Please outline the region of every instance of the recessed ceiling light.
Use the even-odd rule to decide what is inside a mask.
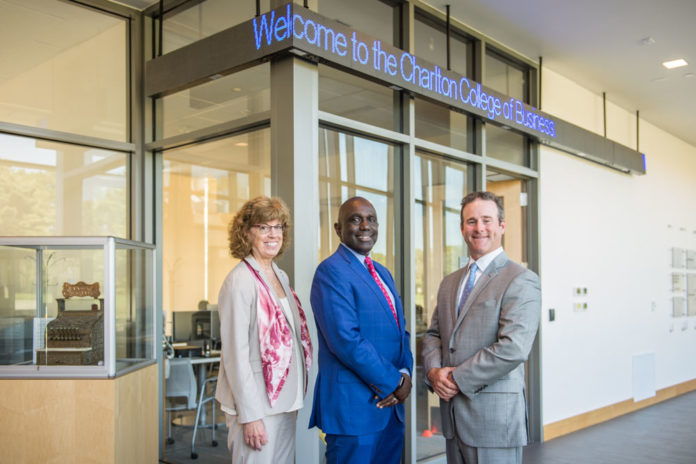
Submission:
[[[644,38],[640,41],[641,45],[646,46],[654,44],[655,42],[654,38],[648,36]]]
[[[663,62],[662,65],[668,69],[672,69],[682,67],[688,65],[688,63],[683,59],[681,58],[673,60]]]

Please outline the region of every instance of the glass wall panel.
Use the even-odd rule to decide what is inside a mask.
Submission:
[[[104,255],[101,249],[78,250],[72,249],[59,249],[48,247],[39,254],[28,253],[26,249],[13,249],[3,247],[0,262],[0,268],[7,278],[2,286],[8,297],[0,312],[0,331],[3,348],[1,364],[50,364],[51,359],[59,359],[62,364],[71,365],[80,365],[79,356],[68,355],[56,358],[51,357],[55,355],[38,354],[35,349],[46,348],[46,340],[33,337],[33,329],[45,333],[45,326],[57,317],[60,305],[67,311],[89,311],[96,300],[82,298],[66,299],[63,294],[63,283],[73,284],[82,281],[90,284],[98,283],[102,299],[105,286],[104,277]],[[88,364],[104,363],[103,348],[90,355]],[[42,294],[43,307],[37,308],[37,288]],[[37,285],[37,260],[43,275]],[[103,300],[96,302],[98,308],[102,310]],[[103,337],[103,326],[96,331],[102,331]]]
[[[154,246],[142,247],[117,241],[110,237],[67,238],[49,237],[45,240],[28,238],[27,242],[6,240],[0,248],[0,365],[101,366],[109,362],[107,346],[114,340],[116,348],[116,369],[107,373],[113,374],[137,363],[154,359],[154,297]],[[111,306],[109,295],[114,295],[115,307]],[[113,244],[115,249],[112,253],[108,244]],[[110,281],[108,275],[113,277],[114,287]],[[29,375],[40,373],[33,370]]]
[[[215,306],[221,284],[235,262],[228,252],[227,227],[230,220],[245,201],[260,195],[271,195],[270,170],[270,129],[263,129],[258,131],[241,134],[226,138],[166,151],[163,156],[163,226],[162,291],[163,309],[169,313],[166,333],[171,334],[171,311],[195,311],[203,301]]]
[[[345,200],[355,196],[362,196],[371,202],[375,208],[379,224],[379,237],[372,251],[372,257],[390,269],[394,274],[395,227],[394,204],[394,146],[389,144],[320,127],[319,136],[319,160],[320,224],[319,259],[323,260],[335,251],[340,241],[334,230],[333,225],[337,220],[338,209]]]
[[[417,11],[415,23],[415,55],[437,65],[443,69],[447,70],[447,47],[446,24]],[[455,31],[451,29],[450,40],[450,67],[452,71],[467,77],[471,71],[470,60],[471,54],[471,41]]]
[[[128,86],[127,20],[71,3],[52,0],[34,0],[30,2],[2,2],[0,20],[2,42],[0,56],[0,121],[126,142],[128,138],[127,118]]]
[[[154,282],[152,282],[153,268],[152,250],[137,248],[128,248],[117,244],[115,251],[115,328],[117,371],[142,360],[152,358],[153,343],[152,336],[155,332],[153,325],[153,315],[155,310],[153,303]],[[162,337],[157,333],[158,339]]]
[[[162,128],[158,138],[164,138],[174,136],[226,122],[247,118],[252,115],[270,111],[270,65],[267,63],[229,75],[213,81],[162,98]]]
[[[414,166],[415,236],[415,299],[416,325],[415,329],[416,347],[415,359],[416,365],[416,379],[422,379],[422,339],[431,321],[436,304],[437,292],[442,279],[465,264],[468,254],[460,229],[460,203],[468,188],[466,165],[420,153],[416,155]],[[416,440],[417,459],[421,460],[444,453],[445,446],[440,417],[439,397],[425,388],[421,382],[415,382],[416,396]]]
[[[401,121],[399,108],[395,101],[396,92],[389,88],[335,69],[319,64],[319,110],[394,131],[400,131]]]
[[[469,152],[473,151],[472,146],[470,132],[469,117],[464,114],[451,110],[445,106],[436,104],[420,98],[415,98],[415,137],[425,140],[461,150]]]
[[[34,318],[42,315],[43,311],[37,311],[38,291],[44,297],[45,285],[37,286],[37,255],[34,249],[2,246],[0,250],[0,365],[25,364],[31,364],[35,362],[35,356],[33,350],[33,332]],[[44,305],[44,311],[55,317],[57,310],[54,299],[45,299],[53,306]],[[55,258],[51,258],[55,270]],[[104,276],[94,272],[97,278]],[[43,347],[39,342],[37,348]],[[64,270],[60,267],[61,276]],[[55,294],[60,297],[60,291]],[[39,320],[37,324],[43,322]]]
[[[0,235],[16,236],[63,235],[110,235],[129,238],[127,154],[105,150],[23,137],[0,134]]]
[[[493,89],[506,95],[523,101],[529,104],[529,98],[527,74],[527,70],[522,66],[506,60],[494,53],[488,52],[486,55],[484,84],[488,87]]]
[[[334,19],[354,29],[368,34],[381,40],[385,43],[391,44],[397,46],[401,45],[395,41],[394,26],[394,7],[387,3],[376,0],[353,0],[349,2],[342,0],[318,0],[318,12],[322,15],[331,19]]]
[[[186,5],[170,16],[166,14],[162,33],[163,39],[163,53],[167,53],[190,44],[204,38],[253,18],[256,13],[256,0],[238,0],[232,1],[224,0],[189,1],[190,6]],[[270,0],[260,0],[260,10],[262,14],[270,10]]]
[[[489,50],[486,54],[486,69],[484,81],[485,85],[497,91],[525,102],[529,104],[529,83],[528,78],[529,72],[527,67],[507,59],[495,52]],[[526,136],[507,129],[490,124],[486,124],[486,154],[491,157],[524,166],[529,166],[529,156],[528,141]]]
[[[529,155],[528,142],[526,136],[513,131],[496,126],[492,124],[486,124],[486,154],[491,157],[519,165],[525,166],[529,166]]]
[[[513,260],[526,266],[528,261],[527,254],[527,208],[528,204],[527,197],[527,182],[504,173],[488,168],[487,170],[486,189],[503,198],[504,214],[506,222],[506,227],[503,239],[503,246],[508,256]]]

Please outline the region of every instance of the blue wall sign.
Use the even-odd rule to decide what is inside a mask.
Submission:
[[[322,17],[306,9],[288,4],[252,19],[253,39],[257,51],[286,42],[292,47],[371,75],[391,85],[395,85],[435,99],[461,109],[544,138],[557,137],[555,121],[534,108],[513,97],[506,97],[462,76],[421,60],[411,54]]]
[[[256,65],[273,57],[280,57],[289,53],[306,57],[312,61],[322,61],[365,78],[433,100],[445,105],[517,130],[533,138],[540,143],[625,172],[644,174],[646,169],[644,155],[598,134],[551,116],[515,98],[499,93],[465,77],[423,60],[407,52],[294,4],[287,4],[258,17],[229,28],[146,62],[145,68],[145,92],[148,97],[159,98]]]

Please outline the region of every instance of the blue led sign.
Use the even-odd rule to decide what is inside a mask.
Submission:
[[[274,10],[252,20],[254,40],[257,51],[262,47],[285,41],[299,41],[320,49],[325,53],[350,60],[355,67],[368,67],[375,72],[383,75],[382,80],[393,83],[400,80],[413,86],[420,90],[432,92],[449,101],[454,106],[484,114],[490,119],[500,123],[518,125],[546,136],[557,137],[555,122],[516,98],[503,98],[486,91],[481,84],[442,69],[436,65],[426,64],[407,52],[383,46],[381,40],[375,39],[369,43],[362,40],[354,30],[347,34],[293,11],[288,3],[284,16]]]

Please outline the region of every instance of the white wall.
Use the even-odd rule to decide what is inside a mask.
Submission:
[[[543,423],[547,424],[612,404],[633,398],[633,355],[654,352],[654,378],[640,385],[660,389],[696,378],[696,317],[673,318],[671,298],[671,247],[696,249],[696,149],[641,119],[640,124],[640,150],[647,155],[647,174],[643,176],[625,174],[543,146],[540,155],[539,207],[540,223],[540,269],[542,285],[542,347]],[[544,68],[543,111],[601,134],[603,130],[601,95],[592,94],[566,78]],[[636,147],[635,110],[627,111],[608,103],[607,136],[632,148]],[[587,287],[587,297],[574,297],[573,287]],[[588,302],[587,311],[574,311],[575,302]],[[549,322],[548,308],[556,309],[556,321]]]

